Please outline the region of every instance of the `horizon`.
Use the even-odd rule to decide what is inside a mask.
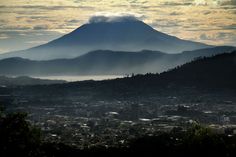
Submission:
[[[9,0],[10,1],[0,2],[1,11],[0,16],[1,25],[0,26],[0,54],[3,53],[30,48],[36,46],[49,42],[71,32],[89,21],[92,17],[101,16],[102,15],[107,17],[118,16],[124,16],[131,15],[136,17],[152,27],[156,30],[182,39],[194,41],[216,46],[223,45],[236,46],[236,27],[235,1],[231,0],[197,0],[193,1],[187,0],[177,0],[173,1],[163,0],[157,2],[153,0],[144,1],[140,0],[134,1],[123,1],[115,2],[107,0],[92,2],[88,1],[60,0],[32,1],[26,0],[21,1]],[[128,8],[130,11],[126,11]]]

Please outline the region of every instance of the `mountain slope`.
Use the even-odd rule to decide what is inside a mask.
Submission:
[[[176,37],[172,36],[159,32],[143,22],[133,18],[123,17],[122,16],[122,20],[111,21],[107,21],[91,22],[83,25],[77,29],[70,33],[60,38],[43,45],[39,46],[26,50],[9,53],[0,55],[1,58],[16,57],[20,57],[37,60],[44,60],[60,58],[72,58],[86,53],[90,51],[99,50],[126,51],[140,51],[145,49],[165,52],[172,53],[178,53],[183,51],[192,50],[210,47],[210,46],[200,43],[190,41],[182,40]]]
[[[0,60],[0,75],[11,75],[15,76],[20,75],[38,76],[43,75],[122,75],[134,73],[135,74],[143,74],[152,72],[153,73],[162,72],[169,69],[193,60],[196,57],[205,56],[209,56],[221,53],[231,52],[236,48],[232,47],[216,47],[214,48],[204,49],[192,51],[187,53],[173,54],[167,54],[160,52],[156,51],[152,51],[144,50],[146,51],[137,52],[107,51],[109,50],[104,51],[100,50],[91,52],[76,58],[70,59],[60,59],[44,61],[35,61],[26,59],[18,58],[11,58]]]
[[[78,98],[83,97],[89,97],[88,99],[92,101],[95,100],[107,100],[111,99],[120,100],[129,100],[133,102],[136,102],[140,100],[147,100],[147,102],[153,102],[153,99],[160,98],[164,101],[161,101],[162,104],[173,100],[169,100],[168,96],[177,96],[179,99],[174,99],[174,104],[178,103],[178,100],[182,98],[183,102],[189,101],[191,104],[191,100],[199,100],[201,96],[208,96],[212,94],[214,95],[209,98],[216,100],[215,94],[222,97],[224,94],[226,99],[229,93],[231,98],[235,97],[236,93],[236,50],[232,53],[222,54],[212,57],[196,60],[174,69],[160,74],[153,74],[139,75],[112,80],[100,81],[87,81],[45,86],[31,86],[23,88],[18,88],[17,92],[24,96],[33,95],[44,97],[52,96],[66,99],[70,98],[71,95]],[[219,98],[220,102],[225,99]]]
[[[161,90],[168,91],[172,89],[179,88],[184,90],[185,87],[194,88],[216,89],[223,88],[236,92],[236,50],[230,53],[219,54],[215,56],[211,57],[203,57],[185,64],[163,73],[159,74],[155,74],[137,75],[133,77],[128,77],[114,80],[110,80],[106,81],[90,83],[96,86],[97,90],[112,90],[113,92],[117,91],[121,91],[125,93],[127,91],[133,92],[144,91],[150,91]],[[85,82],[80,85],[83,85],[87,83]],[[89,83],[88,81],[87,86],[90,86]],[[78,86],[80,84],[78,81]]]
[[[126,52],[104,51],[94,51],[76,58],[70,59],[60,59],[45,61],[35,61],[26,59],[18,58],[11,58],[0,60],[0,74],[5,75],[39,75],[37,76],[44,75],[99,75],[112,74],[116,75],[120,74],[141,73],[145,73],[145,71],[148,71],[147,67],[152,68],[148,65],[150,64],[166,54],[159,52],[148,51],[136,52]],[[159,68],[154,67],[155,71]]]
[[[31,78],[26,76],[22,76],[13,78],[12,77],[0,76],[0,84],[1,88],[3,86],[14,86],[31,85],[44,85],[55,84],[66,83],[66,81],[58,80],[51,80],[41,79]]]
[[[177,85],[187,85],[209,87],[227,87],[236,90],[236,51],[231,52],[233,53],[227,53],[221,54],[211,57],[203,57],[194,61],[187,63],[168,72],[165,72],[160,75],[160,78],[163,79],[167,80]]]

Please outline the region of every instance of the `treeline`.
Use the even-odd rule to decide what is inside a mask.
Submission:
[[[117,147],[100,147],[86,148],[82,150],[77,147],[66,145],[62,143],[54,143],[44,142],[42,138],[40,129],[33,127],[26,119],[26,114],[20,113],[5,114],[2,110],[0,113],[0,156],[3,157],[15,156],[34,157],[54,157],[61,156],[65,157],[84,156],[96,156],[100,155],[107,156],[134,155],[163,156],[179,156],[183,157],[196,156],[208,156],[219,157],[226,156],[230,157],[236,155],[236,135],[221,134],[217,134],[208,128],[203,127],[197,124],[193,124],[187,131],[184,131],[180,128],[174,128],[170,133],[160,133],[155,136],[148,136],[130,141],[127,146]]]

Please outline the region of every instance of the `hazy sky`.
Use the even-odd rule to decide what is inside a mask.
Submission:
[[[159,31],[167,33],[184,39],[188,39],[216,45],[236,45],[236,0],[96,0],[98,1],[92,0],[0,0],[0,53],[6,52],[8,51],[27,48],[44,43],[70,32],[88,21],[89,18],[94,15],[116,15],[131,14],[136,16],[152,26]]]

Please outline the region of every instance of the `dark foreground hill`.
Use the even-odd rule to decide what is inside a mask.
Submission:
[[[236,92],[236,51],[228,54],[222,54],[211,57],[204,57],[177,67],[173,69],[163,73],[159,74],[153,74],[139,75],[122,79],[112,80],[113,81],[94,82],[94,86],[99,87],[98,91],[101,90],[101,91],[110,89],[111,91],[106,93],[124,93],[126,92],[135,93],[138,95],[146,95],[154,93],[161,90],[169,92],[173,89],[180,89],[184,90],[185,88],[194,89],[216,89],[217,92],[220,89],[224,89],[231,90]],[[80,83],[77,84],[80,85]]]
[[[178,67],[174,68],[174,69],[167,72],[165,72],[160,75],[160,79],[165,79],[165,81],[175,83],[173,84],[180,85],[204,86],[209,87],[207,86],[216,87],[226,87],[230,88],[235,89],[236,81],[235,83],[236,75],[236,51],[233,52],[228,54],[223,54],[217,55],[213,57],[203,57],[196,59],[196,60]]]

